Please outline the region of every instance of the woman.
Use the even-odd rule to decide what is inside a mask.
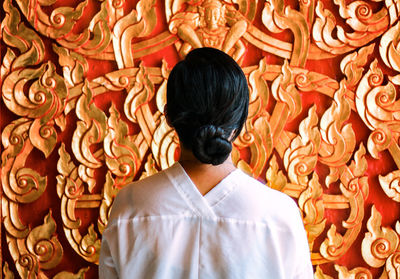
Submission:
[[[190,52],[185,59],[177,64],[171,72],[168,80],[166,112],[167,121],[177,132],[181,145],[181,159],[171,167],[148,178],[135,182],[121,190],[115,199],[107,228],[103,234],[99,271],[100,278],[185,278],[255,278],[295,278],[304,279],[313,278],[307,239],[297,206],[288,196],[269,188],[235,168],[229,157],[232,149],[232,142],[239,134],[247,118],[249,95],[245,76],[240,68],[232,58],[223,52],[213,48],[200,48]]]

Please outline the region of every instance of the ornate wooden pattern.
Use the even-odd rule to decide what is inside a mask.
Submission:
[[[1,267],[4,278],[96,278],[101,238],[115,194],[128,183],[143,178],[169,166],[176,160],[179,149],[177,138],[166,122],[163,113],[168,75],[174,64],[193,48],[211,46],[225,51],[238,61],[248,78],[251,97],[247,128],[234,143],[233,160],[238,167],[271,187],[287,194],[297,201],[307,232],[316,278],[400,278],[400,145],[400,101],[397,93],[400,87],[400,0],[349,1],[284,0],[193,0],[136,0],[3,0],[1,29],[1,195]]]

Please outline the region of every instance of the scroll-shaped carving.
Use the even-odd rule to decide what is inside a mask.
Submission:
[[[20,116],[32,118],[40,118],[41,124],[45,124],[62,112],[67,94],[67,89],[63,79],[55,73],[55,68],[53,63],[49,62],[37,69],[23,69],[14,71],[4,79],[2,90],[2,95],[4,102],[9,109]],[[32,85],[29,88],[28,96],[25,96],[24,87],[29,81],[33,81]]]
[[[89,269],[87,266],[86,268],[82,268],[77,272],[79,273],[74,274],[70,272],[64,271],[58,273],[52,278],[55,279],[85,279],[85,274],[88,270]]]
[[[32,124],[32,121],[25,118],[21,118],[14,121],[5,128],[2,133],[2,141],[4,148],[2,155],[2,165],[1,172],[3,192],[9,200],[21,203],[29,203],[39,198],[46,188],[47,182],[47,178],[42,176],[32,169],[25,167],[26,159],[34,147],[28,137],[28,131]]]
[[[360,267],[355,268],[351,270],[348,270],[345,266],[335,265],[335,268],[338,272],[338,278],[341,279],[373,279],[372,273],[366,268]]]
[[[17,2],[26,19],[30,22],[32,26],[42,34],[48,37],[55,39],[59,38],[69,33],[75,24],[77,20],[81,18],[83,14],[83,10],[89,2],[86,0],[78,4],[76,8],[66,7],[60,7],[53,10],[49,17],[42,8],[42,6],[47,6],[52,4],[56,1],[45,2],[47,1],[40,1],[36,3],[30,2],[26,0],[17,0]]]
[[[100,11],[94,16],[90,22],[89,26],[81,33],[77,34],[70,32],[66,35],[62,37],[57,37],[57,42],[63,46],[83,55],[92,56],[96,59],[113,59],[114,55],[111,53],[104,53],[104,50],[110,45],[111,39],[111,31],[107,21],[108,14],[107,1],[104,1],[101,5]],[[82,4],[86,2],[82,2]]]
[[[314,279],[332,279],[334,278],[328,275],[323,273],[323,272],[319,265],[317,265],[316,270],[314,274]]]
[[[382,274],[381,278],[384,278],[385,273],[388,279],[396,278],[395,279],[399,278],[400,274],[400,252],[398,251],[396,251],[396,252],[390,255],[387,260],[385,265],[385,269],[383,274]],[[399,233],[399,230],[397,230],[397,233]],[[399,225],[399,223],[395,224],[398,225]]]
[[[12,64],[12,69],[15,70],[21,67],[24,67],[32,65],[37,65],[43,61],[44,53],[44,46],[43,42],[38,35],[24,24],[21,20],[20,14],[16,8],[12,5],[11,0],[5,0],[3,3],[3,7],[5,12],[5,16],[2,25],[2,38],[7,45],[18,48],[20,54]]]
[[[286,169],[291,182],[306,186],[309,181],[308,175],[311,174],[315,167],[318,160],[318,154],[320,146],[320,134],[317,127],[318,119],[315,106],[309,109],[308,117],[300,123],[299,131],[300,135],[294,138],[291,143],[289,148],[285,152],[283,160]]]
[[[55,234],[56,230],[56,225],[55,220],[51,217],[51,210],[48,215],[45,216],[44,220],[44,224],[34,228],[29,234],[26,240],[26,244],[28,249],[30,253],[36,256],[39,263],[41,269],[51,269],[58,265],[62,258],[63,253],[63,249],[61,244]]]
[[[321,147],[319,151],[320,156],[319,161],[330,167],[330,173],[325,180],[327,186],[338,179],[340,175],[340,168],[347,163],[353,153],[355,145],[355,134],[352,128],[351,124],[343,124],[349,119],[351,110],[348,102],[345,96],[346,90],[343,80],[340,84],[340,88],[335,92],[334,99],[331,106],[326,110],[321,118],[320,126],[321,128]]]
[[[383,74],[380,68],[377,67],[377,60],[374,60],[371,64],[368,72],[362,78],[356,92],[356,101],[357,111],[364,122],[373,132],[370,135],[368,139],[368,150],[374,158],[378,158],[378,153],[383,150],[389,148],[392,143],[392,133],[395,131],[400,131],[400,124],[398,120],[400,117],[400,101],[396,99],[396,89],[392,82],[390,82],[386,85],[382,86],[383,80]]]
[[[347,23],[353,28],[354,32],[348,33],[340,26],[336,25],[336,21],[335,17],[328,9],[324,9],[322,2],[318,0],[315,12],[317,16],[314,23],[312,31],[312,36],[319,48],[333,54],[340,54],[345,53],[362,46],[376,38],[385,31],[389,24],[389,17],[385,8],[375,14],[372,14],[372,8],[366,3],[362,1],[356,1],[345,7],[344,1],[336,0],[341,7],[340,12],[343,17],[347,18]],[[337,30],[335,36],[332,34],[335,29]]]
[[[334,260],[334,259],[338,258],[337,253],[338,248],[343,246],[344,245],[344,241],[343,236],[339,233],[337,231],[336,227],[333,223],[327,233],[327,237],[323,242],[320,247],[320,252],[323,257],[330,260]]]
[[[367,225],[368,232],[366,233],[364,238],[362,242],[362,254],[363,258],[370,266],[375,267],[380,267],[384,265],[387,259],[391,254],[395,252],[398,246],[399,242],[399,235],[392,229],[388,227],[381,227],[381,222],[382,216],[373,204],[371,211],[371,216],[368,220]]]
[[[335,4],[339,6],[339,13],[342,18],[346,19],[346,22],[353,30],[361,32],[380,32],[388,27],[389,23],[389,18],[387,9],[385,7],[374,13],[372,8],[367,2],[363,1],[356,1],[346,5],[346,1],[342,0],[334,0]]]
[[[356,86],[360,80],[364,69],[363,66],[367,63],[367,59],[369,55],[373,52],[375,45],[374,43],[367,46],[363,47],[359,50],[351,53],[345,56],[342,60],[340,64],[341,70],[346,76],[345,84],[347,88],[352,88]]]
[[[72,149],[77,160],[89,168],[97,168],[102,165],[101,161],[94,154],[90,147],[95,144],[103,141],[105,136],[106,128],[106,117],[103,111],[102,111],[93,103],[92,92],[87,81],[86,80],[83,89],[83,93],[79,98],[76,107],[76,114],[81,121],[77,121],[77,127],[73,134],[72,143]]]
[[[322,233],[325,228],[326,219],[324,217],[324,207],[322,197],[323,192],[320,184],[318,180],[318,176],[314,171],[312,178],[308,183],[307,188],[300,194],[298,202],[299,206],[303,213],[303,220],[304,226],[307,232],[307,236],[310,248],[312,249],[315,239]]]
[[[364,203],[368,196],[369,192],[368,178],[364,174],[367,168],[367,163],[365,157],[365,149],[361,143],[361,145],[355,154],[354,159],[350,164],[350,166],[346,167],[341,175],[340,180],[341,180],[340,189],[344,197],[349,201],[350,211],[348,218],[341,224],[347,231],[342,235],[336,231],[336,225],[332,225],[327,234],[327,238],[323,242],[320,247],[320,253],[325,259],[334,260],[339,258],[346,253],[356,239],[361,229],[364,216]]]
[[[50,212],[44,219],[44,223],[32,229],[29,233],[26,238],[19,239],[7,236],[7,241],[17,269],[19,274],[23,278],[47,278],[41,270],[41,268],[46,269],[51,269],[58,265],[63,255],[63,248],[55,234],[56,226],[54,219],[52,217]]]
[[[400,23],[398,22],[395,26],[391,27],[381,38],[379,49],[380,55],[385,64],[389,67],[399,72],[400,70],[400,43],[399,45],[400,37]]]
[[[64,232],[69,243],[76,252],[87,261],[97,263],[100,249],[100,240],[97,234],[94,230],[93,224],[89,226],[87,235],[83,236],[83,238],[79,230],[81,224],[81,220],[76,218],[75,213],[79,199],[83,197],[84,188],[81,181],[78,176],[77,169],[73,163],[69,154],[65,151],[65,147],[62,145],[59,150],[60,158],[57,165],[57,168],[60,174],[57,177],[57,193],[61,200],[61,216],[62,216]]]
[[[395,171],[391,172],[385,176],[379,175],[379,182],[382,188],[388,197],[397,202],[400,202],[400,184],[399,186],[400,180],[400,170]]]
[[[303,14],[293,9],[289,6],[285,6],[283,0],[266,0],[262,15],[262,23],[272,32],[279,33],[286,29],[290,29],[293,33],[294,39],[290,65],[295,66],[304,66],[307,58],[310,41],[310,31],[306,20]]]
[[[108,132],[104,140],[104,145],[105,161],[108,168],[116,177],[115,185],[120,187],[132,181],[136,174],[140,166],[141,160],[138,149],[133,136],[128,135],[128,125],[119,117],[121,116],[113,104],[110,109],[110,116],[108,120]]]
[[[73,232],[74,237],[77,241],[79,244],[79,251],[82,256],[88,261],[91,262],[98,263],[98,259],[100,254],[101,238],[100,240],[98,236],[94,229],[94,225],[92,224],[91,224],[88,229],[88,233],[81,238],[79,242],[78,232],[76,231]]]
[[[61,215],[64,226],[70,229],[77,229],[81,225],[81,221],[76,218],[74,209],[78,198],[82,196],[84,188],[78,176],[75,164],[72,162],[71,157],[65,149],[65,145],[63,143],[58,151],[60,157],[57,163],[57,169],[60,174],[61,175],[57,175],[57,193],[61,201]]]

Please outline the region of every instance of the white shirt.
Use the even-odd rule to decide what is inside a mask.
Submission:
[[[203,278],[207,279],[228,278],[246,279],[269,278],[274,279],[285,278],[312,279],[313,275],[308,244],[299,211],[294,201],[289,197],[266,186],[238,170],[233,171],[209,192],[203,197],[178,162],[168,169],[145,179],[133,183],[121,190],[115,199],[108,225],[103,233],[99,267],[99,278],[129,278],[186,279]]]

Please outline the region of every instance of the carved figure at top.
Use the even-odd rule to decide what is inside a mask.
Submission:
[[[224,4],[217,0],[204,0],[189,4],[185,11],[176,13],[171,19],[169,26],[171,32],[178,35],[184,42],[179,48],[179,53],[183,58],[192,48],[211,47],[219,49],[231,55],[235,60],[239,60],[243,55],[245,51],[245,46],[241,39],[247,28],[247,23],[243,16],[232,7]]]

